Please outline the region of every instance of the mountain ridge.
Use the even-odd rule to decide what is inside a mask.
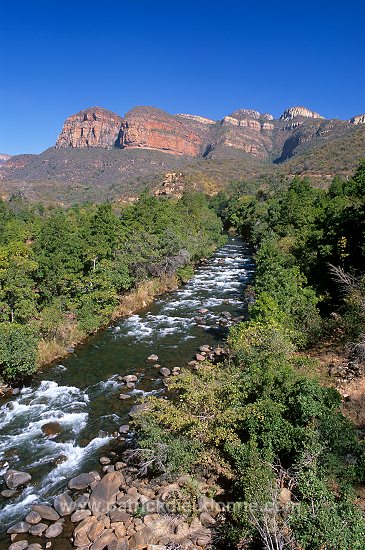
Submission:
[[[74,201],[112,199],[131,200],[147,187],[154,192],[165,192],[164,181],[170,180],[170,174],[183,173],[184,182],[189,181],[196,188],[215,192],[233,180],[240,181],[263,177],[290,176],[294,174],[308,175],[316,181],[323,174],[327,179],[335,173],[350,174],[360,159],[365,156],[365,115],[358,115],[349,120],[327,119],[305,107],[299,106],[287,108],[279,118],[250,109],[238,109],[217,121],[197,115],[183,113],[171,114],[155,107],[137,106],[122,116],[101,107],[90,107],[67,118],[54,146],[38,155],[15,155],[0,165],[0,192],[4,198],[19,192],[34,200],[48,200],[60,203]]]

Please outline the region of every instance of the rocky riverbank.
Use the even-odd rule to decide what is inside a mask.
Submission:
[[[172,476],[165,474],[153,477],[146,468],[141,469],[136,458],[139,450],[129,425],[120,426],[117,436],[121,442],[121,450],[100,458],[102,470],[82,473],[68,481],[67,490],[53,498],[53,503],[33,504],[23,520],[10,527],[7,532],[10,537],[10,550],[38,550],[52,548],[65,550],[73,548],[99,550],[106,548],[113,550],[165,550],[169,549],[200,550],[211,546],[217,527],[224,519],[224,506],[210,497],[217,496],[222,492],[213,477]],[[10,498],[32,479],[28,473],[9,469],[4,477],[7,488],[1,493],[3,497]],[[198,369],[206,360],[218,361],[227,354],[223,348],[203,345],[199,349],[194,359],[187,364],[189,368]],[[180,368],[172,371],[158,364],[158,355],[152,354],[147,358],[159,371],[167,387],[170,376],[178,376]],[[129,391],[133,391],[138,378],[131,374],[120,378],[121,392],[120,399],[126,398]],[[141,411],[149,407],[145,402],[131,408],[129,415],[132,420]],[[234,322],[223,315],[222,322]],[[127,449],[124,440],[128,437]]]

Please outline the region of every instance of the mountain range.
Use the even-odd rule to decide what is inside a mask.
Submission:
[[[67,118],[54,146],[39,155],[0,155],[0,191],[4,197],[20,191],[28,199],[62,203],[79,202],[85,200],[113,199],[132,200],[145,186],[160,194],[179,193],[187,184],[214,193],[230,181],[298,174],[306,175],[315,181],[332,177],[335,173],[350,174],[365,154],[365,115],[358,115],[349,120],[328,119],[304,107],[288,107],[277,120],[270,114],[248,109],[239,109],[217,121],[201,116],[186,114],[171,115],[157,108],[141,106],[131,110],[124,117],[100,107],[88,108]]]

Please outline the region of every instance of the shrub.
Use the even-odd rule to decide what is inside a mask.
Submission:
[[[0,323],[0,375],[8,382],[15,382],[34,373],[36,369],[36,360],[38,339],[33,328],[13,323]]]

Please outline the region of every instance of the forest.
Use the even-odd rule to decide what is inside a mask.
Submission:
[[[365,279],[364,275],[365,219],[365,164],[362,163],[352,178],[335,178],[326,190],[313,188],[305,179],[294,178],[288,185],[284,182],[273,189],[258,189],[251,195],[244,184],[235,184],[228,192],[211,198],[211,205],[224,221],[226,227],[233,227],[250,242],[255,251],[256,271],[254,284],[246,290],[249,318],[231,329],[228,338],[229,360],[215,364],[207,362],[195,371],[187,369],[168,386],[176,399],[150,398],[148,412],[135,419],[138,432],[141,464],[148,456],[150,470],[171,475],[191,475],[194,480],[202,475],[216,479],[216,495],[224,495],[230,511],[228,519],[218,531],[218,547],[232,548],[361,550],[364,546],[365,521],[359,496],[365,481],[364,426],[354,423],[343,414],[341,398],[334,381],[315,356],[325,341],[362,375],[365,355]]]
[[[33,374],[44,358],[55,358],[67,348],[107,324],[124,294],[147,279],[175,276],[182,281],[191,276],[194,263],[207,256],[225,240],[221,220],[208,205],[208,201],[203,195],[187,193],[180,201],[153,197],[146,192],[134,203],[117,207],[109,203],[72,207],[67,209],[30,205],[18,198],[0,204],[0,374],[5,382],[14,384]]]
[[[162,474],[169,482],[182,475],[191,479],[191,491],[187,497],[195,505],[199,476],[215,480],[212,495],[227,502],[226,522],[216,528],[217,547],[251,549],[361,550],[364,546],[365,524],[360,495],[365,483],[364,426],[344,414],[343,400],[331,375],[318,358],[325,343],[362,377],[365,354],[365,163],[361,164],[351,179],[335,177],[327,189],[316,188],[304,179],[278,180],[271,185],[234,183],[226,191],[211,197],[187,192],[181,199],[157,198],[144,192],[136,203],[121,205],[106,204],[56,208],[25,204],[17,198],[0,204],[0,356],[1,374],[5,382],[16,383],[34,373],[47,346],[65,347],[108,324],[123,295],[146,280],[174,276],[184,283],[193,273],[193,265],[226,241],[223,227],[242,236],[252,246],[256,267],[254,282],[245,289],[248,319],[230,328],[226,344],[229,356],[221,362],[205,361],[196,369],[185,368],[167,384],[169,399],[154,396],[147,398],[148,406],[133,418],[139,462],[153,476]]]

